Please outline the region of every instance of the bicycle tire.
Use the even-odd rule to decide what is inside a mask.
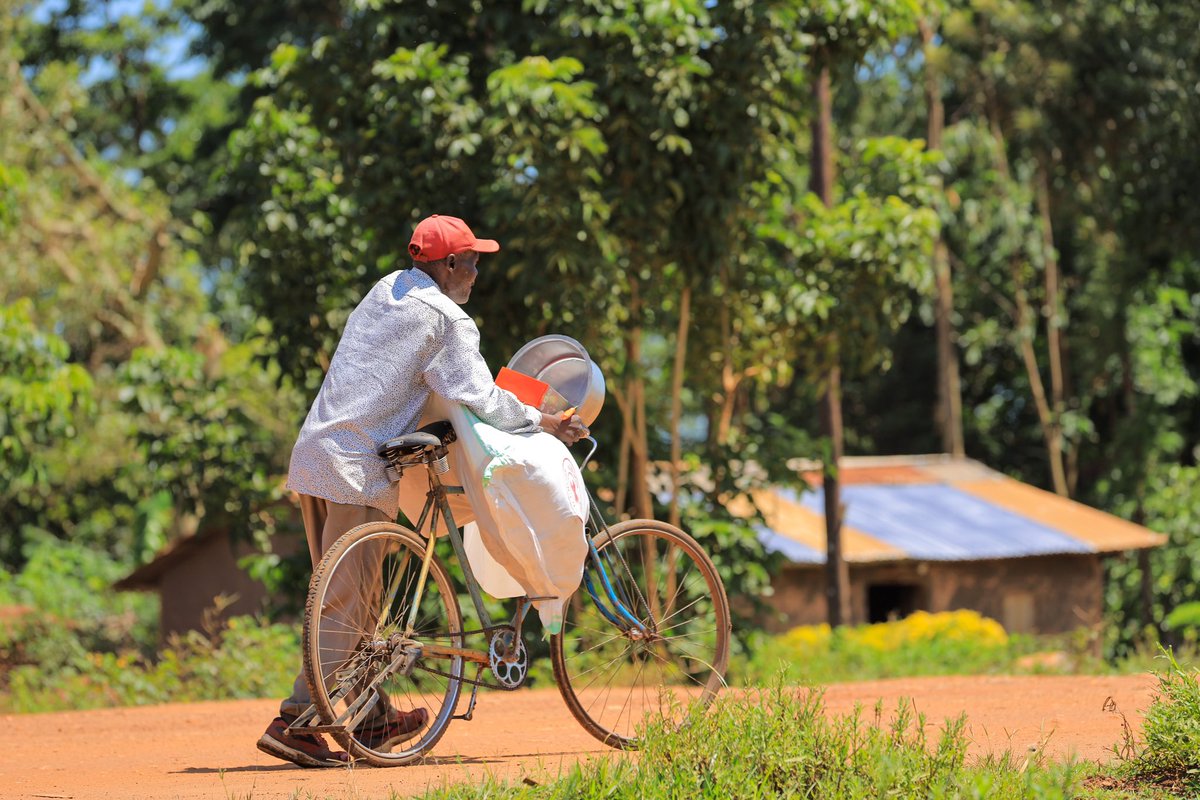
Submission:
[[[583,590],[566,605],[562,631],[551,638],[551,659],[556,682],[570,712],[591,735],[607,745],[620,749],[638,748],[637,729],[648,721],[656,720],[677,728],[684,723],[689,705],[707,706],[724,685],[731,631],[730,610],[724,586],[711,559],[692,537],[672,525],[652,520],[630,520],[616,524],[594,541],[601,558],[620,550],[626,559],[610,558],[609,578],[627,606],[643,624],[654,618],[659,641],[637,642],[602,616]],[[657,596],[661,577],[670,578],[671,569],[661,569],[658,554],[671,554],[672,548],[691,563],[685,572],[675,569],[675,589],[666,583],[667,598]],[[613,717],[613,687],[619,677],[625,681],[634,665],[638,667],[622,700],[619,688],[616,700],[621,704]],[[659,680],[644,670],[653,657]],[[694,648],[690,655],[679,645],[686,637]],[[607,672],[610,676],[603,689],[592,688]],[[679,683],[678,690],[665,677]]]
[[[331,724],[359,694],[354,687],[367,687],[388,669],[400,647],[387,643],[422,639],[461,648],[462,617],[454,588],[443,562],[434,554],[422,591],[416,627],[410,640],[404,634],[426,545],[413,531],[394,523],[374,522],[355,527],[341,536],[323,557],[310,582],[303,627],[304,670],[311,696],[324,723]],[[348,754],[376,766],[402,766],[422,758],[437,744],[451,721],[461,690],[463,658],[457,657],[436,661],[437,667],[451,673],[450,678],[415,669],[383,676],[377,686],[399,712],[424,707],[428,716],[423,726],[403,742],[404,748],[395,752],[391,746],[354,730],[331,733]],[[378,706],[380,699],[364,701],[363,706]],[[365,720],[358,728],[364,731],[368,724]],[[378,563],[378,576],[371,572]]]

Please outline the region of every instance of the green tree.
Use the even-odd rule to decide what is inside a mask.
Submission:
[[[868,4],[840,0],[797,5],[797,22],[812,39],[809,64],[813,105],[809,189],[827,209],[835,204],[832,72],[837,65],[855,65],[870,49],[892,42],[915,28],[922,11],[916,0],[888,0]],[[828,613],[831,625],[839,625],[848,619],[850,611],[849,576],[841,551],[841,502],[838,479],[838,465],[844,450],[844,432],[842,416],[841,362],[843,345],[839,341],[838,325],[828,326],[823,349],[828,358],[823,366],[823,392],[821,404],[821,433],[830,442],[823,461],[824,510],[826,523]],[[869,309],[852,305],[848,312],[855,314]]]
[[[1152,476],[1196,462],[1196,404],[1187,393],[1172,395],[1148,387],[1185,385],[1196,377],[1192,306],[1197,284],[1194,227],[1184,231],[1196,208],[1185,200],[1196,178],[1194,153],[1175,150],[1182,131],[1195,128],[1197,103],[1179,90],[1196,82],[1194,38],[1178,34],[1195,26],[1194,8],[1130,3],[1120,11],[1105,3],[954,3],[944,17],[936,62],[948,108],[954,110],[944,141],[946,194],[942,225],[954,274],[955,315],[959,317],[967,450],[1028,481],[1054,488],[1165,531],[1175,528],[1153,497],[1163,484]],[[850,388],[856,412],[855,446],[877,452],[919,452],[929,446],[895,398],[907,397],[902,381],[873,375]],[[918,75],[922,64],[915,48],[899,48],[892,68],[861,74],[853,103],[841,109],[851,129],[918,133],[902,77]],[[1154,576],[1164,563],[1155,553],[1111,565],[1122,587],[1120,625],[1127,633],[1159,618],[1166,598]],[[934,373],[925,333],[935,310],[926,307],[900,340],[906,376]]]
[[[655,514],[647,476],[652,462],[665,456],[672,472],[682,460],[684,415],[722,430],[720,459],[751,457],[745,441],[740,454],[724,449],[734,425],[729,377],[746,357],[734,351],[734,318],[753,314],[750,295],[726,290],[729,255],[754,248],[756,185],[793,134],[800,105],[793,94],[800,43],[785,24],[790,4],[671,2],[642,7],[612,2],[577,8],[530,1],[522,4],[444,4],[397,13],[391,6],[344,8],[337,25],[324,26],[307,43],[281,43],[252,81],[261,94],[246,125],[232,136],[227,184],[232,208],[225,231],[256,307],[271,323],[285,371],[314,392],[347,314],[377,276],[403,265],[411,224],[435,210],[461,214],[505,243],[505,251],[484,265],[471,309],[484,320],[485,352],[495,359],[547,329],[567,332],[585,342],[607,373],[613,408],[597,429],[615,447],[605,461],[616,513]],[[706,513],[725,515],[721,491],[698,493]],[[778,441],[768,426],[746,427],[743,440]],[[667,514],[684,517],[677,471]],[[758,546],[744,524],[726,520],[753,549]],[[716,316],[727,320],[716,334],[706,322]],[[746,554],[730,552],[730,565]]]
[[[202,512],[216,525],[222,517],[243,531],[269,530],[270,520],[259,514],[275,498],[299,410],[294,395],[267,363],[267,340],[251,325],[247,342],[231,342],[210,306],[205,277],[192,247],[198,231],[172,217],[166,197],[144,182],[135,187],[124,180],[120,153],[110,161],[89,151],[88,138],[104,126],[71,105],[83,87],[48,61],[33,71],[36,89],[21,68],[20,35],[0,37],[0,218],[0,302],[6,307],[5,422],[9,452],[0,470],[5,527],[2,558],[10,568],[23,563],[27,533],[34,528],[104,552],[125,566],[149,556],[171,537],[194,529]],[[8,31],[29,20],[5,18]],[[82,122],[91,132],[75,138]]]
[[[50,110],[55,117],[69,121],[71,140],[79,152],[101,156],[106,162],[121,169],[125,180],[164,191],[176,215],[186,220],[207,195],[208,159],[237,113],[238,80],[214,76],[213,64],[190,52],[196,27],[187,16],[188,4],[153,0],[133,9],[103,0],[71,0],[62,4],[48,4],[18,17],[12,34],[20,53],[20,62],[42,101],[53,101]]]
[[[19,561],[25,528],[38,524],[47,506],[54,501],[47,480],[53,462],[58,458],[65,440],[78,435],[77,420],[86,415],[92,404],[92,382],[84,369],[67,361],[68,347],[61,338],[38,329],[32,320],[32,303],[26,300],[0,307],[0,457],[4,464],[5,479],[0,485],[0,518],[4,522],[0,531],[0,563],[11,564]]]

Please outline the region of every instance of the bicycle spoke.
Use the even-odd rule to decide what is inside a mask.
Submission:
[[[663,619],[664,622],[684,612],[701,601],[704,597],[698,597],[683,608],[676,612],[670,617]],[[667,629],[659,628],[659,630],[669,630],[677,626],[669,626]],[[678,624],[686,624],[688,620],[685,620]]]
[[[668,613],[662,619],[658,621],[660,623],[674,616],[680,612],[670,612],[683,589],[687,586],[687,582],[688,574],[685,574],[681,580],[677,575],[677,588],[668,601],[667,606]]]
[[[576,679],[582,678],[592,672],[603,669],[612,665],[625,656],[631,648],[631,646],[607,662],[596,666],[579,674]],[[587,684],[581,687],[581,691],[588,689],[598,678],[603,676],[604,673],[600,673]]]
[[[580,652],[579,655],[581,656],[593,651],[611,642],[624,637],[623,633],[619,632],[610,636],[599,643]]]
[[[626,699],[617,715],[616,724],[619,727],[621,717],[625,710],[629,705],[633,693],[632,689],[626,694]],[[643,661],[639,668],[637,676],[634,678],[633,685],[639,685],[639,680],[645,668],[647,662]],[[632,709],[630,712],[632,719]]]

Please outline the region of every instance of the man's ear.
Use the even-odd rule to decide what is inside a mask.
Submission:
[[[450,254],[447,258],[447,265],[450,270],[454,269],[456,264],[455,263],[456,259],[455,254]]]

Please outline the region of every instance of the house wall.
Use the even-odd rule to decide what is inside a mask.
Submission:
[[[200,628],[205,610],[213,607],[215,598],[219,595],[237,596],[235,600],[224,612],[225,617],[258,612],[262,607],[266,594],[264,585],[250,578],[236,563],[237,559],[232,551],[229,537],[224,534],[212,536],[198,546],[188,558],[169,568],[163,575],[159,590],[161,598],[160,637],[165,640],[169,634]]]
[[[1102,616],[1102,566],[1098,554],[1050,556],[975,562],[905,562],[885,564],[854,565],[850,567],[852,624],[869,622],[869,587],[885,584],[913,586],[916,607],[930,612],[971,609],[1001,622],[1009,632],[1040,633],[1060,633],[1099,622]],[[826,622],[825,579],[823,567],[788,565],[774,581],[775,593],[769,604],[779,613],[764,621],[768,629],[777,631],[800,625]]]

